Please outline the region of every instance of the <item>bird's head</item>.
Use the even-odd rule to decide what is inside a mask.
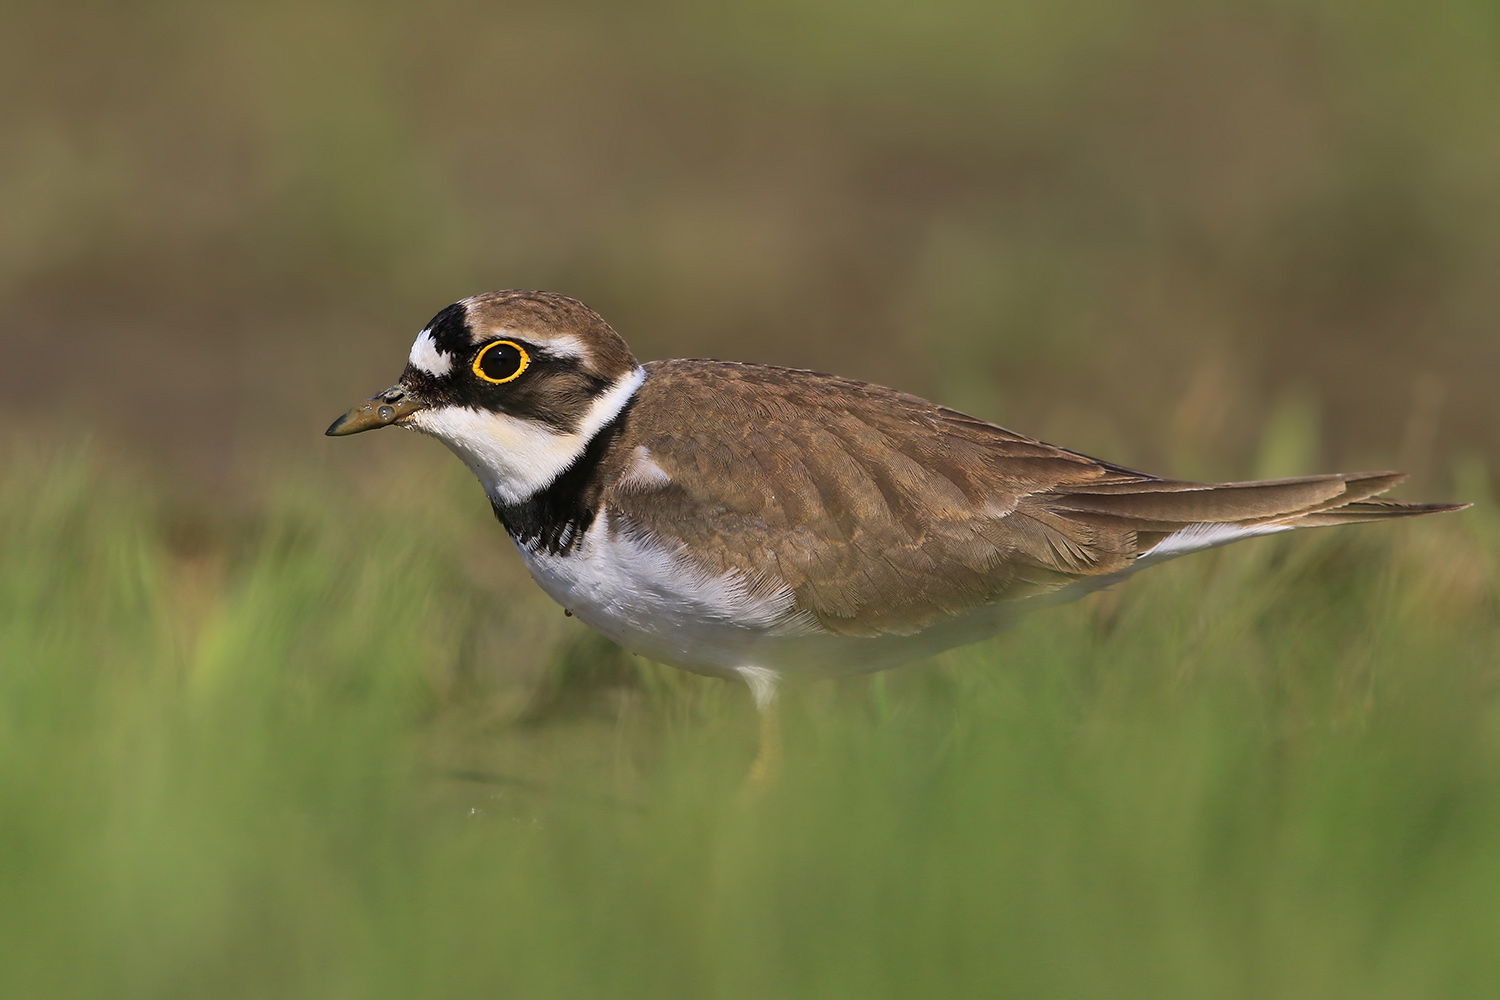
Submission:
[[[577,460],[593,437],[618,416],[644,378],[644,372],[621,337],[596,312],[572,298],[544,292],[502,291],[471,297],[444,308],[418,334],[398,383],[339,417],[325,433],[336,437],[395,424],[439,438],[476,473],[493,502],[518,503],[544,488]]]

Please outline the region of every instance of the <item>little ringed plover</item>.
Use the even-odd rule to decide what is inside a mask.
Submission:
[[[1246,538],[1296,529],[1450,511],[1466,505],[1373,500],[1403,478],[1394,472],[1319,475],[1272,481],[1206,484],[1155,477],[1048,444],[893,389],[808,371],[712,360],[637,361],[623,339],[594,311],[565,295],[502,290],[447,306],[418,334],[398,384],[341,416],[326,432],[342,436],[392,424],[437,437],[475,473],[532,577],[558,604],[632,652],[694,672],[743,679],[763,709],[784,675],[826,675],[879,670],[989,636],[1032,608],[1073,599],[1166,559]]]

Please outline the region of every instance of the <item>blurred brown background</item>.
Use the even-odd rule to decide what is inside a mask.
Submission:
[[[415,330],[448,301],[489,288],[540,287],[580,296],[603,313],[644,357],[717,356],[823,369],[895,385],[1082,450],[1180,475],[1245,477],[1262,470],[1261,431],[1281,413],[1320,421],[1320,467],[1408,466],[1436,481],[1455,455],[1500,460],[1495,400],[1500,368],[1500,7],[1491,0],[1122,3],[1117,0],[917,3],[869,0],[602,3],[106,2],[7,0],[0,24],[0,413],[25,435],[93,434],[101,450],[158,468],[188,490],[242,490],[280,469],[428,468],[442,450],[399,434],[329,442],[320,433],[335,414],[394,380]]]

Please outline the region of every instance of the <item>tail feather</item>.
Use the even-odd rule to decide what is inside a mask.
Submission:
[[[1072,486],[1045,496],[1046,507],[1065,518],[1102,533],[1134,532],[1134,543],[1124,549],[1153,561],[1246,538],[1294,529],[1412,516],[1463,509],[1468,504],[1421,504],[1372,499],[1405,479],[1404,473],[1382,472],[1319,475],[1291,479],[1211,484],[1142,478]]]
[[[1316,527],[1381,520],[1398,517],[1406,517],[1461,510],[1472,505],[1465,503],[1412,503],[1389,500],[1366,500],[1349,503],[1332,509],[1297,516],[1281,523],[1293,528]]]
[[[1405,474],[1394,472],[1335,474],[1290,479],[1216,484],[1206,484],[1159,480],[1068,488],[1049,497],[1048,507],[1062,513],[1081,515],[1087,521],[1096,518],[1128,521],[1139,530],[1158,531],[1200,523],[1271,523],[1290,516],[1337,508],[1382,493],[1401,481]]]

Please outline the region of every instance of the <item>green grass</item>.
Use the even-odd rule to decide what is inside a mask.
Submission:
[[[11,461],[0,494],[0,989],[4,997],[948,997],[1493,997],[1500,984],[1500,613],[1500,519],[1491,505],[1442,519],[1259,541],[1152,570],[1114,593],[1035,616],[1011,634],[904,672],[789,690],[782,782],[759,798],[741,791],[755,724],[742,692],[614,654],[511,578],[491,580],[473,567],[510,558],[468,483],[448,516],[324,488],[289,491],[254,515],[188,513],[80,460]]]

